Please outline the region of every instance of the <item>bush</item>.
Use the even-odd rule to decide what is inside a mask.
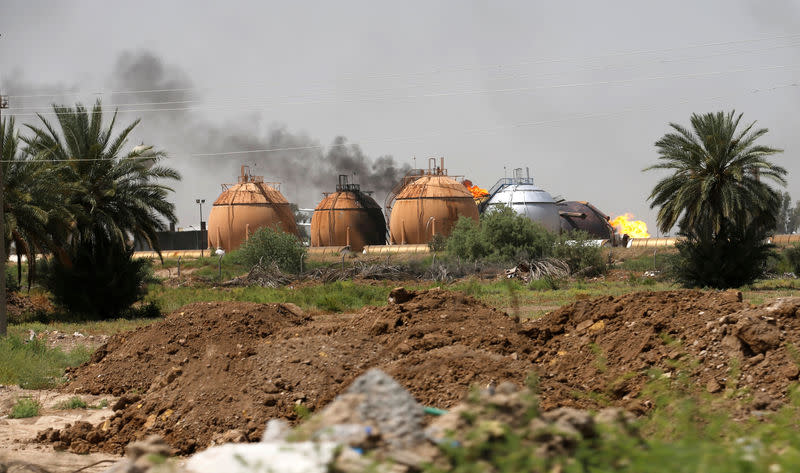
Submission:
[[[466,217],[460,218],[453,230],[447,244],[448,252],[470,260],[487,259],[498,261],[512,261],[516,259],[527,259],[547,257],[551,254],[555,236],[548,232],[545,228],[526,217],[517,213],[511,207],[503,206],[491,210],[483,214],[479,225]]]
[[[148,276],[150,261],[144,258],[133,259],[133,248],[128,248],[119,243],[97,238],[96,242],[83,242],[69,252],[70,261],[53,258],[44,280],[45,286],[52,294],[54,303],[71,313],[96,319],[116,318],[122,315],[136,302],[146,294],[146,287],[144,283]]]
[[[279,268],[285,272],[298,273],[300,268],[300,260],[306,250],[300,241],[293,235],[268,227],[262,227],[255,232],[237,253],[237,257],[242,263],[252,267],[259,263],[266,264],[276,262]]]
[[[602,250],[585,231],[575,231],[562,234],[557,237],[552,253],[553,257],[565,261],[569,267],[571,273],[589,277],[607,272],[607,263]]]
[[[793,271],[796,275],[800,275],[800,244],[797,244],[788,248],[783,252],[786,258]]]
[[[28,418],[38,416],[41,406],[39,402],[29,397],[27,397],[18,399],[16,403],[12,407],[9,417],[15,419]]]
[[[678,282],[688,287],[709,287],[721,289],[744,286],[751,283],[764,273],[767,261],[774,254],[772,245],[766,243],[766,232],[756,224],[746,228],[733,228],[729,226],[713,236],[684,233],[685,239],[677,243],[678,254],[671,272]]]

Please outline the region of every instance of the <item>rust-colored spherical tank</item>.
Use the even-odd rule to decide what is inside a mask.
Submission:
[[[390,236],[392,244],[421,244],[428,243],[434,233],[449,236],[458,219],[463,216],[479,221],[479,212],[471,193],[464,185],[445,175],[436,174],[432,175],[423,175],[406,186],[396,195],[390,218]]]
[[[214,202],[208,221],[208,247],[221,248],[228,252],[238,249],[256,230],[262,227],[272,227],[299,236],[294,216],[289,203],[279,190],[265,182],[259,176],[250,176],[244,169],[237,184],[227,187]]]
[[[386,224],[381,208],[372,197],[365,193],[361,192],[356,184],[337,185],[337,192],[326,195],[317,206],[312,217],[310,229],[312,247],[329,246],[344,246],[349,245],[351,250],[359,252],[363,249],[364,245],[378,245],[385,244],[386,236]]]

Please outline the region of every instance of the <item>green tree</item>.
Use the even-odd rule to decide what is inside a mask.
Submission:
[[[666,169],[672,171],[671,175],[658,182],[650,195],[651,208],[659,207],[657,219],[661,231],[666,233],[677,223],[682,231],[719,233],[725,221],[735,225],[744,224],[756,219],[776,220],[779,194],[764,181],[785,185],[785,169],[769,161],[769,156],[782,152],[778,149],[756,144],[757,140],[767,133],[768,129],[754,129],[755,122],[738,129],[742,114],[726,113],[693,114],[691,118],[692,130],[675,123],[669,123],[673,131],[656,142],[660,162],[644,170]]]
[[[108,125],[104,128],[102,107],[98,100],[90,112],[81,103],[73,107],[53,105],[60,131],[40,114],[41,126],[27,125],[33,136],[23,138],[33,159],[56,163],[61,182],[69,186],[67,207],[75,222],[68,229],[69,235],[60,235],[65,241],[69,238],[74,246],[85,240],[116,240],[125,246],[131,236],[141,238],[153,248],[159,250],[156,232],[165,229],[165,222],[176,222],[173,204],[167,201],[167,195],[173,190],[162,181],[180,179],[180,175],[173,169],[159,164],[167,155],[151,146],[137,146],[126,152],[123,150],[131,133],[139,123],[138,118],[115,136],[116,111]]]
[[[7,255],[13,242],[17,256],[17,278],[21,280],[21,255],[25,254],[28,264],[28,286],[35,275],[35,257],[37,252],[58,251],[59,246],[52,236],[50,230],[60,220],[62,227],[68,220],[68,213],[64,204],[65,188],[59,180],[55,167],[47,163],[34,160],[20,149],[20,141],[12,118],[0,122],[0,134],[4,139],[2,166],[4,201],[4,243]]]
[[[464,217],[460,218],[453,230],[447,244],[448,253],[472,260],[487,258],[504,262],[508,262],[520,257],[527,258],[541,258],[551,254],[555,236],[549,233],[545,228],[526,217],[515,212],[511,207],[501,206],[484,213],[481,217],[480,224]]]
[[[692,131],[672,122],[672,131],[656,142],[660,162],[644,170],[667,169],[674,172],[656,184],[650,196],[651,208],[659,207],[657,219],[661,231],[666,232],[677,223],[684,240],[678,243],[679,256],[675,270],[678,280],[689,286],[733,287],[749,283],[762,272],[772,248],[763,241],[777,226],[781,197],[766,181],[785,186],[786,169],[772,163],[768,158],[781,151],[755,142],[766,133],[767,129],[755,129],[752,123],[738,130],[742,114],[717,112],[701,115],[693,114],[691,118]]]
[[[796,202],[793,208],[790,194],[787,192],[782,192],[780,199],[780,208],[775,232],[779,234],[790,234],[796,232],[800,224],[800,201]]]

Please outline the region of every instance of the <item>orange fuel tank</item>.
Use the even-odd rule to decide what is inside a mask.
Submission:
[[[265,183],[262,176],[250,176],[248,166],[242,166],[242,171],[237,184],[223,186],[223,191],[214,203],[208,219],[208,247],[221,248],[228,252],[238,249],[256,230],[262,227],[273,227],[300,237],[294,216],[289,203],[281,193],[277,183]]]
[[[349,246],[352,251],[360,252],[365,245],[381,245],[386,243],[386,224],[381,208],[369,194],[361,191],[359,184],[349,184],[347,175],[340,175],[338,184],[335,193],[325,194],[325,196],[315,209],[310,225],[311,247],[334,246]]]
[[[429,165],[429,169],[398,191],[394,199],[390,217],[390,239],[392,244],[427,244],[435,233],[449,236],[458,219],[463,216],[479,221],[479,213],[472,194],[463,184],[448,176],[442,159],[441,166]]]

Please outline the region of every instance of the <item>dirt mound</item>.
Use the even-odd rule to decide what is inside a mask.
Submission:
[[[157,433],[182,454],[207,446],[214,435],[238,428],[249,441],[259,439],[267,419],[281,417],[295,422],[308,409],[315,410],[324,406],[369,368],[381,367],[404,384],[420,403],[446,408],[461,400],[468,385],[524,379],[532,364],[524,359],[536,350],[534,341],[521,333],[522,325],[514,318],[463,295],[437,289],[409,294],[382,308],[368,307],[355,316],[320,316],[312,321],[294,307],[237,303],[191,304],[168,316],[165,321],[113,337],[90,362],[74,370],[67,391],[124,394],[112,418],[88,431],[72,427],[63,437],[51,430],[40,433],[40,441],[59,441],[58,447],[121,452],[126,443]]]
[[[540,351],[534,354],[537,370],[542,378],[542,407],[549,408],[560,406],[597,407],[608,403],[625,406],[640,412],[648,407],[637,397],[654,368],[661,370],[664,377],[671,377],[676,369],[689,370],[693,384],[712,393],[728,390],[729,394],[744,397],[748,391],[753,398],[753,408],[777,407],[786,397],[786,388],[798,377],[798,352],[792,347],[800,342],[800,298],[781,300],[755,309],[743,301],[739,292],[670,291],[666,292],[642,292],[621,296],[579,301],[550,313],[526,327],[523,332],[540,345]]]
[[[118,396],[132,391],[143,393],[151,388],[156,378],[188,364],[195,368],[222,359],[246,358],[255,354],[255,346],[280,328],[299,325],[310,320],[299,308],[291,304],[261,304],[237,302],[192,303],[167,316],[165,320],[124,333],[116,335],[95,351],[89,363],[67,372],[72,381],[65,389],[94,394],[111,394]]]

